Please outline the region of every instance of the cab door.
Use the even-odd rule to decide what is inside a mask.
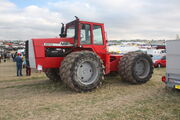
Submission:
[[[93,48],[98,55],[103,56],[107,53],[106,42],[105,34],[104,29],[104,28],[103,24],[93,24],[92,27],[92,35],[93,39],[92,37],[93,41]]]
[[[84,48],[88,48],[93,49],[93,51],[97,53],[97,54],[101,56],[102,55],[106,54],[106,42],[105,35],[103,31],[104,31],[104,27],[103,24],[98,24],[86,22],[81,22],[80,27],[80,43],[78,44]]]

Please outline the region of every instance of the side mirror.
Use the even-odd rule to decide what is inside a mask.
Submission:
[[[65,24],[61,23],[62,25],[61,30],[61,34],[64,34],[64,25]]]

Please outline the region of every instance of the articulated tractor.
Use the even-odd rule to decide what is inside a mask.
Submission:
[[[59,38],[52,38],[32,39],[26,42],[26,54],[27,62],[31,68],[42,69],[45,73],[48,78],[54,82],[61,81],[68,87],[75,91],[80,92],[84,92],[91,91],[96,88],[100,86],[105,75],[115,72],[120,75],[122,80],[127,81],[133,84],[140,84],[145,83],[151,79],[153,72],[153,64],[150,56],[144,53],[140,52],[130,52],[123,55],[115,54],[110,54],[107,49],[107,40],[105,31],[103,23],[90,22],[86,21],[82,21],[76,17],[75,21],[65,24],[67,25],[62,24],[60,36]]]

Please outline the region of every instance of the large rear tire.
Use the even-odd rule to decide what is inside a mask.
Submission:
[[[129,82],[136,84],[147,83],[145,82],[149,81],[152,76],[153,72],[153,63],[151,57],[144,53],[140,52],[130,52],[126,54],[121,58],[121,60],[119,62],[119,72],[122,79]]]
[[[81,51],[77,52],[74,52],[67,55],[61,64],[60,70],[60,74],[61,78],[68,87],[78,92],[82,92],[90,91],[96,88],[101,85],[102,79],[104,79],[104,75],[103,64],[102,60],[94,53],[90,51]]]
[[[59,73],[59,69],[54,69],[50,68],[52,69],[46,69],[45,72],[46,75],[51,81],[56,82],[61,81],[61,79]]]

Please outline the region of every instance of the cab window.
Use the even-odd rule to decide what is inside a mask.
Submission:
[[[94,44],[99,45],[103,45],[102,31],[101,26],[97,25],[94,25],[93,28],[93,34],[94,40]]]
[[[81,44],[91,44],[91,40],[90,37],[91,39],[90,30],[90,25],[88,24],[81,24],[81,35],[80,36],[81,40]]]
[[[75,26],[76,25],[72,24],[67,26],[67,31],[66,29],[67,33],[66,31],[66,37],[74,37],[75,35]]]

